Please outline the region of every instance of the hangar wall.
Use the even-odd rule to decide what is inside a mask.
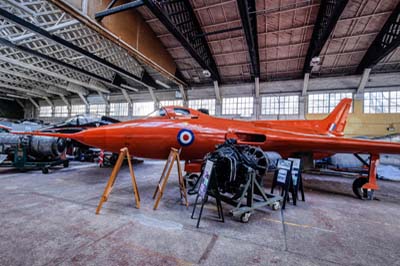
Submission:
[[[358,86],[360,80],[360,76],[346,76],[344,77],[335,77],[312,79],[309,84],[308,93],[345,92],[351,92],[355,94],[354,99],[353,113],[350,114],[347,127],[345,132],[347,136],[380,136],[393,133],[400,133],[400,114],[363,114],[363,106],[362,93],[356,94]],[[307,96],[301,96],[303,85],[303,80],[284,81],[266,82],[260,83],[260,96],[287,95],[300,95],[300,109],[298,115],[284,116],[271,116],[255,115],[261,113],[261,104],[259,100],[255,99],[254,103],[254,116],[245,119],[323,119],[327,114],[307,114]],[[393,90],[400,90],[400,77],[396,74],[377,74],[372,75],[364,91]],[[220,86],[221,93],[222,97],[254,96],[254,84],[250,84],[224,85]],[[214,87],[209,86],[205,87],[195,87],[187,89],[188,99],[215,98],[215,94]],[[148,101],[153,101],[150,95],[147,91],[142,93],[129,93],[133,102]],[[175,99],[175,90],[169,91],[156,91],[156,97],[160,100],[171,100]],[[28,102],[25,114],[25,118],[38,118],[38,111]],[[103,100],[96,94],[92,94],[87,97],[90,104],[104,104]],[[120,94],[110,95],[110,102],[126,102],[125,98]],[[70,98],[71,104],[82,104],[81,98],[75,96]],[[128,112],[130,115],[126,117],[116,117],[121,120],[126,120],[135,118],[131,116],[132,110],[131,105]],[[39,118],[49,122],[57,122],[64,118],[53,118]],[[216,110],[216,115],[221,115],[222,111],[222,105],[217,103]],[[52,101],[56,105],[64,105],[60,98]],[[41,101],[39,105],[48,105],[45,101]],[[387,127],[393,127],[395,131],[388,131]]]

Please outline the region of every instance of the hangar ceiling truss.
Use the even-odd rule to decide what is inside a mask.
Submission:
[[[315,24],[306,57],[303,70],[303,74],[311,72],[312,68],[310,64],[313,58],[319,55],[325,44],[332,32],[342,13],[348,2],[348,0],[329,0],[327,1],[321,1],[316,23]]]
[[[366,68],[370,68],[375,65],[390,53],[396,49],[400,44],[400,1],[396,7],[371,45],[364,56],[360,64],[357,69],[357,73],[362,73]]]
[[[28,84],[19,78],[19,74],[23,76],[25,80],[30,80],[40,95],[40,91],[46,91],[50,87],[64,91],[64,93],[52,93],[56,95],[65,94],[71,92],[88,93],[87,89],[109,93],[106,87],[116,89],[120,88],[112,83],[116,72],[122,75],[126,83],[142,90],[149,86],[157,87],[154,81],[145,70],[128,52],[78,21],[62,10],[47,1],[29,0],[6,0],[0,2],[0,38],[2,45],[0,49],[0,74],[7,79],[7,89],[2,91],[10,92],[12,86],[19,86],[29,90]],[[95,85],[91,82],[94,79],[102,83]],[[22,92],[22,90],[13,90],[17,92]],[[71,82],[75,86],[70,86]]]
[[[256,5],[255,0],[237,0],[239,10],[242,24],[245,35],[247,45],[250,59],[251,63],[252,75],[253,78],[260,78],[260,65],[258,44],[257,23]]]

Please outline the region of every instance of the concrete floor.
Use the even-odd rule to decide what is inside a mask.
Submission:
[[[163,167],[163,162],[147,160],[142,164],[134,165],[141,197],[141,209],[135,209],[128,168],[122,170],[109,200],[104,205],[100,215],[95,215],[95,210],[112,169],[101,169],[92,164],[72,163],[70,168],[56,170],[45,176],[39,171],[20,173],[13,170],[0,170],[0,265],[206,265],[396,265],[400,265],[400,208],[399,201],[400,183],[380,182],[383,190],[377,194],[379,201],[362,201],[354,198],[351,193],[351,180],[341,178],[306,176],[306,202],[301,202],[296,206],[288,205],[284,212],[268,210],[254,213],[247,225],[228,217],[230,206],[224,205],[226,223],[213,221],[216,212],[213,204],[206,205],[204,216],[199,229],[195,227],[197,221],[190,219],[192,204],[188,210],[180,204],[176,175],[172,176],[158,210],[152,211],[153,201],[151,197]],[[188,199],[193,203],[194,195]],[[335,194],[327,191],[340,192]]]

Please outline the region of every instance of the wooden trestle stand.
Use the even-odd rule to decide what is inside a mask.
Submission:
[[[128,163],[130,172],[135,199],[136,204],[136,208],[140,209],[140,198],[138,189],[131,161],[131,158],[129,153],[128,148],[122,148],[120,151],[119,156],[114,167],[110,177],[104,191],[99,203],[99,204],[96,210],[96,214],[99,214],[102,207],[103,203],[107,201],[110,193],[111,193],[113,187],[117,176],[119,172],[123,162],[124,158],[127,158]]]
[[[180,193],[181,199],[184,198],[186,207],[188,207],[188,203],[187,196],[184,179],[182,175],[181,165],[180,164],[179,152],[176,148],[171,148],[171,150],[159,181],[155,191],[153,195],[153,199],[157,198],[154,205],[153,209],[156,210],[160,201],[166,186],[169,177],[174,164],[175,161],[177,165],[179,183]]]

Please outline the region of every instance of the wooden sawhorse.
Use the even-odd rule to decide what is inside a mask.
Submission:
[[[114,185],[116,178],[119,172],[123,162],[124,158],[127,158],[128,163],[130,172],[135,199],[136,204],[136,208],[140,209],[140,198],[135,176],[134,173],[128,148],[125,147],[120,150],[119,156],[114,167],[107,184],[104,191],[97,208],[96,210],[96,214],[99,214],[102,207],[103,203],[107,201],[110,194]]]
[[[180,163],[179,152],[177,149],[173,148],[172,147],[166,163],[159,181],[155,191],[153,195],[153,199],[157,198],[154,205],[153,209],[156,210],[160,201],[166,186],[169,177],[174,164],[175,161],[177,164],[178,175],[180,192],[181,199],[184,198],[186,207],[188,207],[188,203],[187,196],[184,179],[183,177]]]

